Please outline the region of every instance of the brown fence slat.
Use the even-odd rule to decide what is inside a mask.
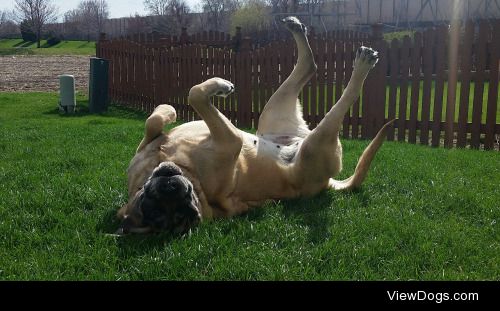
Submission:
[[[466,143],[467,133],[465,124],[468,122],[469,102],[471,75],[472,49],[474,33],[474,25],[472,21],[468,21],[465,26],[465,28],[460,55],[461,61],[461,85],[460,98],[458,122],[459,126],[457,136],[457,147],[465,147]]]
[[[433,114],[432,131],[432,140],[431,145],[435,147],[439,146],[441,137],[441,130],[440,125],[442,117],[443,98],[444,92],[445,68],[445,63],[446,55],[445,44],[444,44],[446,36],[448,30],[444,25],[438,28],[437,36],[436,53],[436,79],[435,83],[434,106]]]
[[[499,79],[500,41],[497,36],[500,32],[500,20],[496,20],[491,33],[490,56],[490,72],[489,83],[488,98],[486,122],[486,131],[484,147],[488,150],[493,148],[495,132],[496,114],[499,100],[498,95]]]
[[[396,105],[398,86],[399,69],[400,65],[399,60],[399,40],[393,39],[391,43],[389,59],[390,68],[389,91],[388,121],[396,118]],[[389,129],[387,138],[389,141],[393,141],[395,136],[395,127],[392,125]]]
[[[359,95],[352,106],[351,120],[352,130],[351,137],[355,139],[359,138],[359,127],[360,123],[359,120],[360,110],[360,106],[361,100]],[[354,59],[357,49],[362,45],[358,42],[356,42],[353,47],[352,58],[353,59]]]
[[[377,78],[376,101],[374,102],[374,106],[375,120],[372,137],[375,137],[376,133],[381,129],[385,122],[386,94],[386,87],[387,83],[386,78],[387,78],[389,53],[387,41],[383,40],[379,40],[376,45],[377,48],[380,54],[379,64],[378,64],[376,69]]]
[[[445,121],[447,125],[445,129],[445,135],[444,144],[446,148],[451,148],[453,145],[454,132],[453,127],[455,112],[457,83],[458,75],[458,59],[459,37],[460,21],[453,21],[450,27],[449,34],[450,34],[448,42],[448,87],[446,109],[446,117]]]
[[[471,147],[477,149],[480,145],[480,130],[479,130],[481,123],[483,99],[484,87],[484,77],[480,75],[474,79],[474,96],[472,114],[472,123],[473,125],[471,135]],[[487,53],[486,55],[487,36],[490,31],[487,21],[482,21],[479,26],[478,40],[474,52],[476,61],[475,65],[476,71],[481,72],[485,71]]]
[[[265,54],[263,49],[258,49],[259,71],[259,111],[261,112],[263,109],[267,101],[266,96],[267,89],[266,84],[266,61]],[[258,128],[258,121],[257,119],[256,128]]]
[[[409,143],[416,143],[416,125],[418,117],[419,108],[420,86],[421,62],[422,38],[421,33],[417,32],[414,37],[414,42],[413,47],[411,51],[411,67],[412,81],[411,96],[410,117],[408,125],[409,132],[408,139]]]
[[[259,80],[258,64],[259,56],[257,51],[253,51],[251,54],[252,76],[251,87],[252,97],[251,95],[252,105],[252,128],[258,128],[259,108],[259,102],[260,98],[258,90],[258,78]]]
[[[407,119],[407,113],[409,78],[410,56],[410,46],[411,42],[409,36],[405,36],[403,39],[403,42],[401,50],[401,73],[400,92],[399,109],[398,136],[398,141],[405,141],[406,137]]]
[[[318,46],[316,62],[317,66],[317,73],[318,89],[318,112],[319,120],[323,119],[325,113],[326,91],[325,89],[327,85],[326,82],[326,68],[325,64],[326,60],[326,40],[318,40]]]
[[[250,65],[250,52],[246,51],[242,53],[242,67],[243,71],[241,80],[243,85],[244,92],[242,93],[243,97],[238,99],[240,103],[241,101],[241,106],[239,102],[238,109],[242,109],[242,126],[247,128],[251,126],[252,122],[251,117],[251,105],[252,107],[251,98],[251,87],[250,80],[251,74],[249,74],[250,70],[249,71]]]
[[[335,103],[337,103],[341,96],[344,82],[344,75],[345,71],[344,64],[344,42],[343,42],[339,40],[335,41]]]
[[[345,80],[344,84],[347,85],[350,80],[352,74],[353,68],[353,54],[352,56],[353,48],[353,42],[351,41],[346,41],[345,44],[344,56],[345,66]],[[351,117],[350,117],[352,109],[354,108],[350,108],[348,112],[346,114],[344,118],[343,127],[343,137],[345,138],[349,138],[350,130]]]
[[[311,80],[311,88],[310,103],[312,115],[312,119],[314,120],[314,123],[315,127],[318,123],[319,125],[320,117],[321,117],[318,112],[318,104],[317,99],[318,84],[317,73],[312,76]],[[316,38],[311,38],[310,42],[313,55],[317,55],[318,47],[318,43]]]
[[[430,114],[431,96],[432,78],[432,74],[434,62],[433,51],[435,40],[435,29],[428,29],[424,34],[424,41],[423,62],[423,69],[424,79],[423,84],[422,103],[421,118],[420,143],[428,146],[429,140],[429,122]]]
[[[333,89],[334,80],[335,66],[334,68],[335,56],[335,42],[332,40],[327,40],[327,52],[326,56],[327,68],[327,77],[326,81],[327,85],[326,96],[327,97],[326,104],[326,108],[328,112],[332,107],[335,102],[334,99],[334,87]]]

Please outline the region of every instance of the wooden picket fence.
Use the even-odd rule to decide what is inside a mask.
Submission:
[[[397,119],[387,139],[436,146],[498,149],[500,126],[497,119],[499,100],[500,20],[471,22],[436,28],[388,43],[382,39],[381,26],[374,26],[370,37],[361,36],[353,32],[343,31],[310,35],[310,41],[318,68],[317,73],[304,88],[300,97],[305,119],[313,129],[338,99],[350,78],[356,50],[360,45],[369,45],[380,52],[380,62],[368,76],[359,100],[354,103],[344,120],[341,136],[348,138],[372,138],[384,123],[391,119]],[[226,99],[213,98],[214,105],[235,124],[242,128],[257,127],[260,113],[268,99],[290,73],[296,61],[296,45],[291,39],[275,41],[258,48],[247,38],[242,40],[237,52],[229,48],[190,42],[182,45],[153,46],[124,39],[99,41],[97,51],[98,56],[110,60],[109,81],[109,95],[115,103],[150,112],[159,104],[168,103],[176,108],[180,120],[189,121],[199,118],[187,102],[187,94],[192,86],[214,76],[230,79],[235,85],[237,91]]]

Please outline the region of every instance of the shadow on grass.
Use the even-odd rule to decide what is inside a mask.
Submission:
[[[34,44],[35,44],[35,42],[27,41],[22,41],[14,45],[12,46],[14,47],[28,47]]]
[[[331,238],[330,228],[334,225],[331,208],[337,208],[337,201],[345,200],[352,196],[360,198],[362,205],[369,204],[367,194],[360,190],[348,192],[337,195],[333,193],[325,191],[314,197],[310,198],[303,198],[284,201],[277,203],[283,206],[282,212],[287,222],[299,224],[308,228],[308,241],[313,244],[319,244]],[[131,234],[120,237],[116,237],[120,252],[124,257],[143,255],[153,250],[160,249],[175,240],[189,238],[189,236],[182,236],[166,233],[144,234]],[[267,214],[266,207],[253,208],[251,211],[243,215],[234,217],[233,219],[220,219],[215,221],[224,222],[224,224],[218,224],[219,228],[223,234],[228,235],[232,234],[233,229],[238,228],[238,220],[246,220],[253,222],[257,222],[262,221]],[[113,234],[119,227],[120,221],[116,216],[117,209],[113,209],[106,212],[102,220],[97,226],[96,230],[104,234]],[[193,229],[195,235],[197,229]]]
[[[325,191],[316,196],[311,198],[302,198],[291,200],[283,201],[283,213],[286,219],[290,221],[296,221],[302,225],[306,226],[308,229],[308,240],[312,243],[320,243],[328,239],[330,235],[329,228],[331,224],[327,211],[332,202],[331,203],[331,198]]]
[[[57,44],[52,44],[52,45],[47,42],[45,43],[42,45],[41,44],[41,48],[55,48]]]
[[[120,250],[119,254],[124,257],[135,256],[139,256],[151,251],[162,248],[171,241],[184,238],[180,236],[171,234],[166,232],[164,233],[142,234],[130,234],[118,237],[116,237],[118,246]],[[96,231],[105,234],[113,234],[120,227],[120,220],[116,217],[117,209],[113,209],[106,212],[100,223],[97,224]]]
[[[58,107],[53,108],[47,111],[43,112],[43,114],[48,115],[59,115],[62,117],[75,118],[73,117],[97,116],[137,120],[145,121],[149,115],[148,113],[140,111],[125,107],[112,104],[108,106],[108,110],[100,113],[91,113],[89,109],[89,105],[88,100],[84,99],[76,99],[76,109],[75,113],[71,114],[67,114],[60,112]]]
[[[294,199],[282,202],[283,207],[283,214],[287,220],[296,222],[308,228],[308,241],[314,244],[321,243],[329,239],[331,236],[330,228],[335,225],[333,216],[336,212],[331,209],[345,208],[342,203],[350,199],[355,199],[360,202],[363,208],[370,204],[368,194],[361,189],[358,189],[350,192],[342,192],[324,191],[314,197]]]
[[[78,46],[77,47],[78,49],[82,48],[91,47],[91,45],[90,47],[91,41],[87,41],[89,42],[85,42]]]
[[[0,48],[0,56],[22,55],[33,55],[34,53],[32,49],[28,48]]]

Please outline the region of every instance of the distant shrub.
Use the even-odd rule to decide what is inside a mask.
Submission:
[[[36,34],[33,32],[31,23],[27,20],[23,20],[20,25],[21,36],[22,36],[23,41],[28,42],[35,42],[37,41]]]
[[[50,46],[48,47],[53,46],[61,42],[61,38],[57,36],[50,36],[47,40],[47,45]]]

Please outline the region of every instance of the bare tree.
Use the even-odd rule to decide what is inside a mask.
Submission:
[[[190,12],[190,8],[185,0],[171,0],[169,6],[168,5],[169,11],[169,15],[173,17],[175,20],[178,27],[186,27],[188,22],[188,17]]]
[[[64,31],[65,35],[68,35],[72,37],[77,37],[78,35],[78,39],[80,39],[79,35],[81,31],[81,20],[80,15],[78,9],[72,9],[74,10],[67,11],[64,15],[63,21],[64,25]]]
[[[19,34],[19,27],[14,21],[11,13],[7,11],[4,11],[0,10],[0,38]]]
[[[203,12],[208,15],[207,18],[208,26],[214,30],[218,30],[219,31],[228,29],[224,29],[227,25],[229,16],[241,6],[240,0],[202,0],[202,4]]]
[[[231,30],[238,26],[242,27],[245,33],[250,33],[264,30],[269,29],[272,22],[272,19],[270,13],[271,9],[267,5],[267,3],[263,0],[246,0],[242,6],[234,12],[231,16]]]
[[[87,41],[90,41],[91,33],[93,33],[95,25],[94,22],[94,14],[95,8],[92,0],[88,1],[80,1],[77,11],[77,19],[79,23],[79,27],[81,31],[85,33]]]
[[[150,14],[159,16],[163,16],[167,15],[168,11],[168,5],[170,1],[171,0],[145,0],[144,3],[145,8]]]
[[[109,17],[109,10],[108,6],[107,1],[103,0],[94,0],[95,10],[95,22],[98,38],[99,34],[103,32],[105,24]]]
[[[186,0],[145,0],[144,3],[146,10],[152,15],[161,17],[155,20],[157,21],[154,26],[155,30],[166,33],[179,33],[181,27],[186,27],[189,22],[189,14],[191,10]]]
[[[109,12],[107,2],[103,0],[85,0],[80,2],[77,9],[71,10],[65,13],[64,17],[65,27],[74,33],[76,29],[76,32],[85,33],[86,39],[88,42],[92,39],[97,39],[100,33],[103,31],[105,23],[109,16]]]
[[[36,35],[37,41],[37,48],[40,48],[40,44],[42,32],[45,25],[51,22],[56,21],[57,17],[57,11],[51,0],[15,0],[15,9],[17,17],[19,21],[26,20],[31,24]]]
[[[272,8],[272,13],[284,13],[288,12],[289,0],[267,0],[267,2]]]

